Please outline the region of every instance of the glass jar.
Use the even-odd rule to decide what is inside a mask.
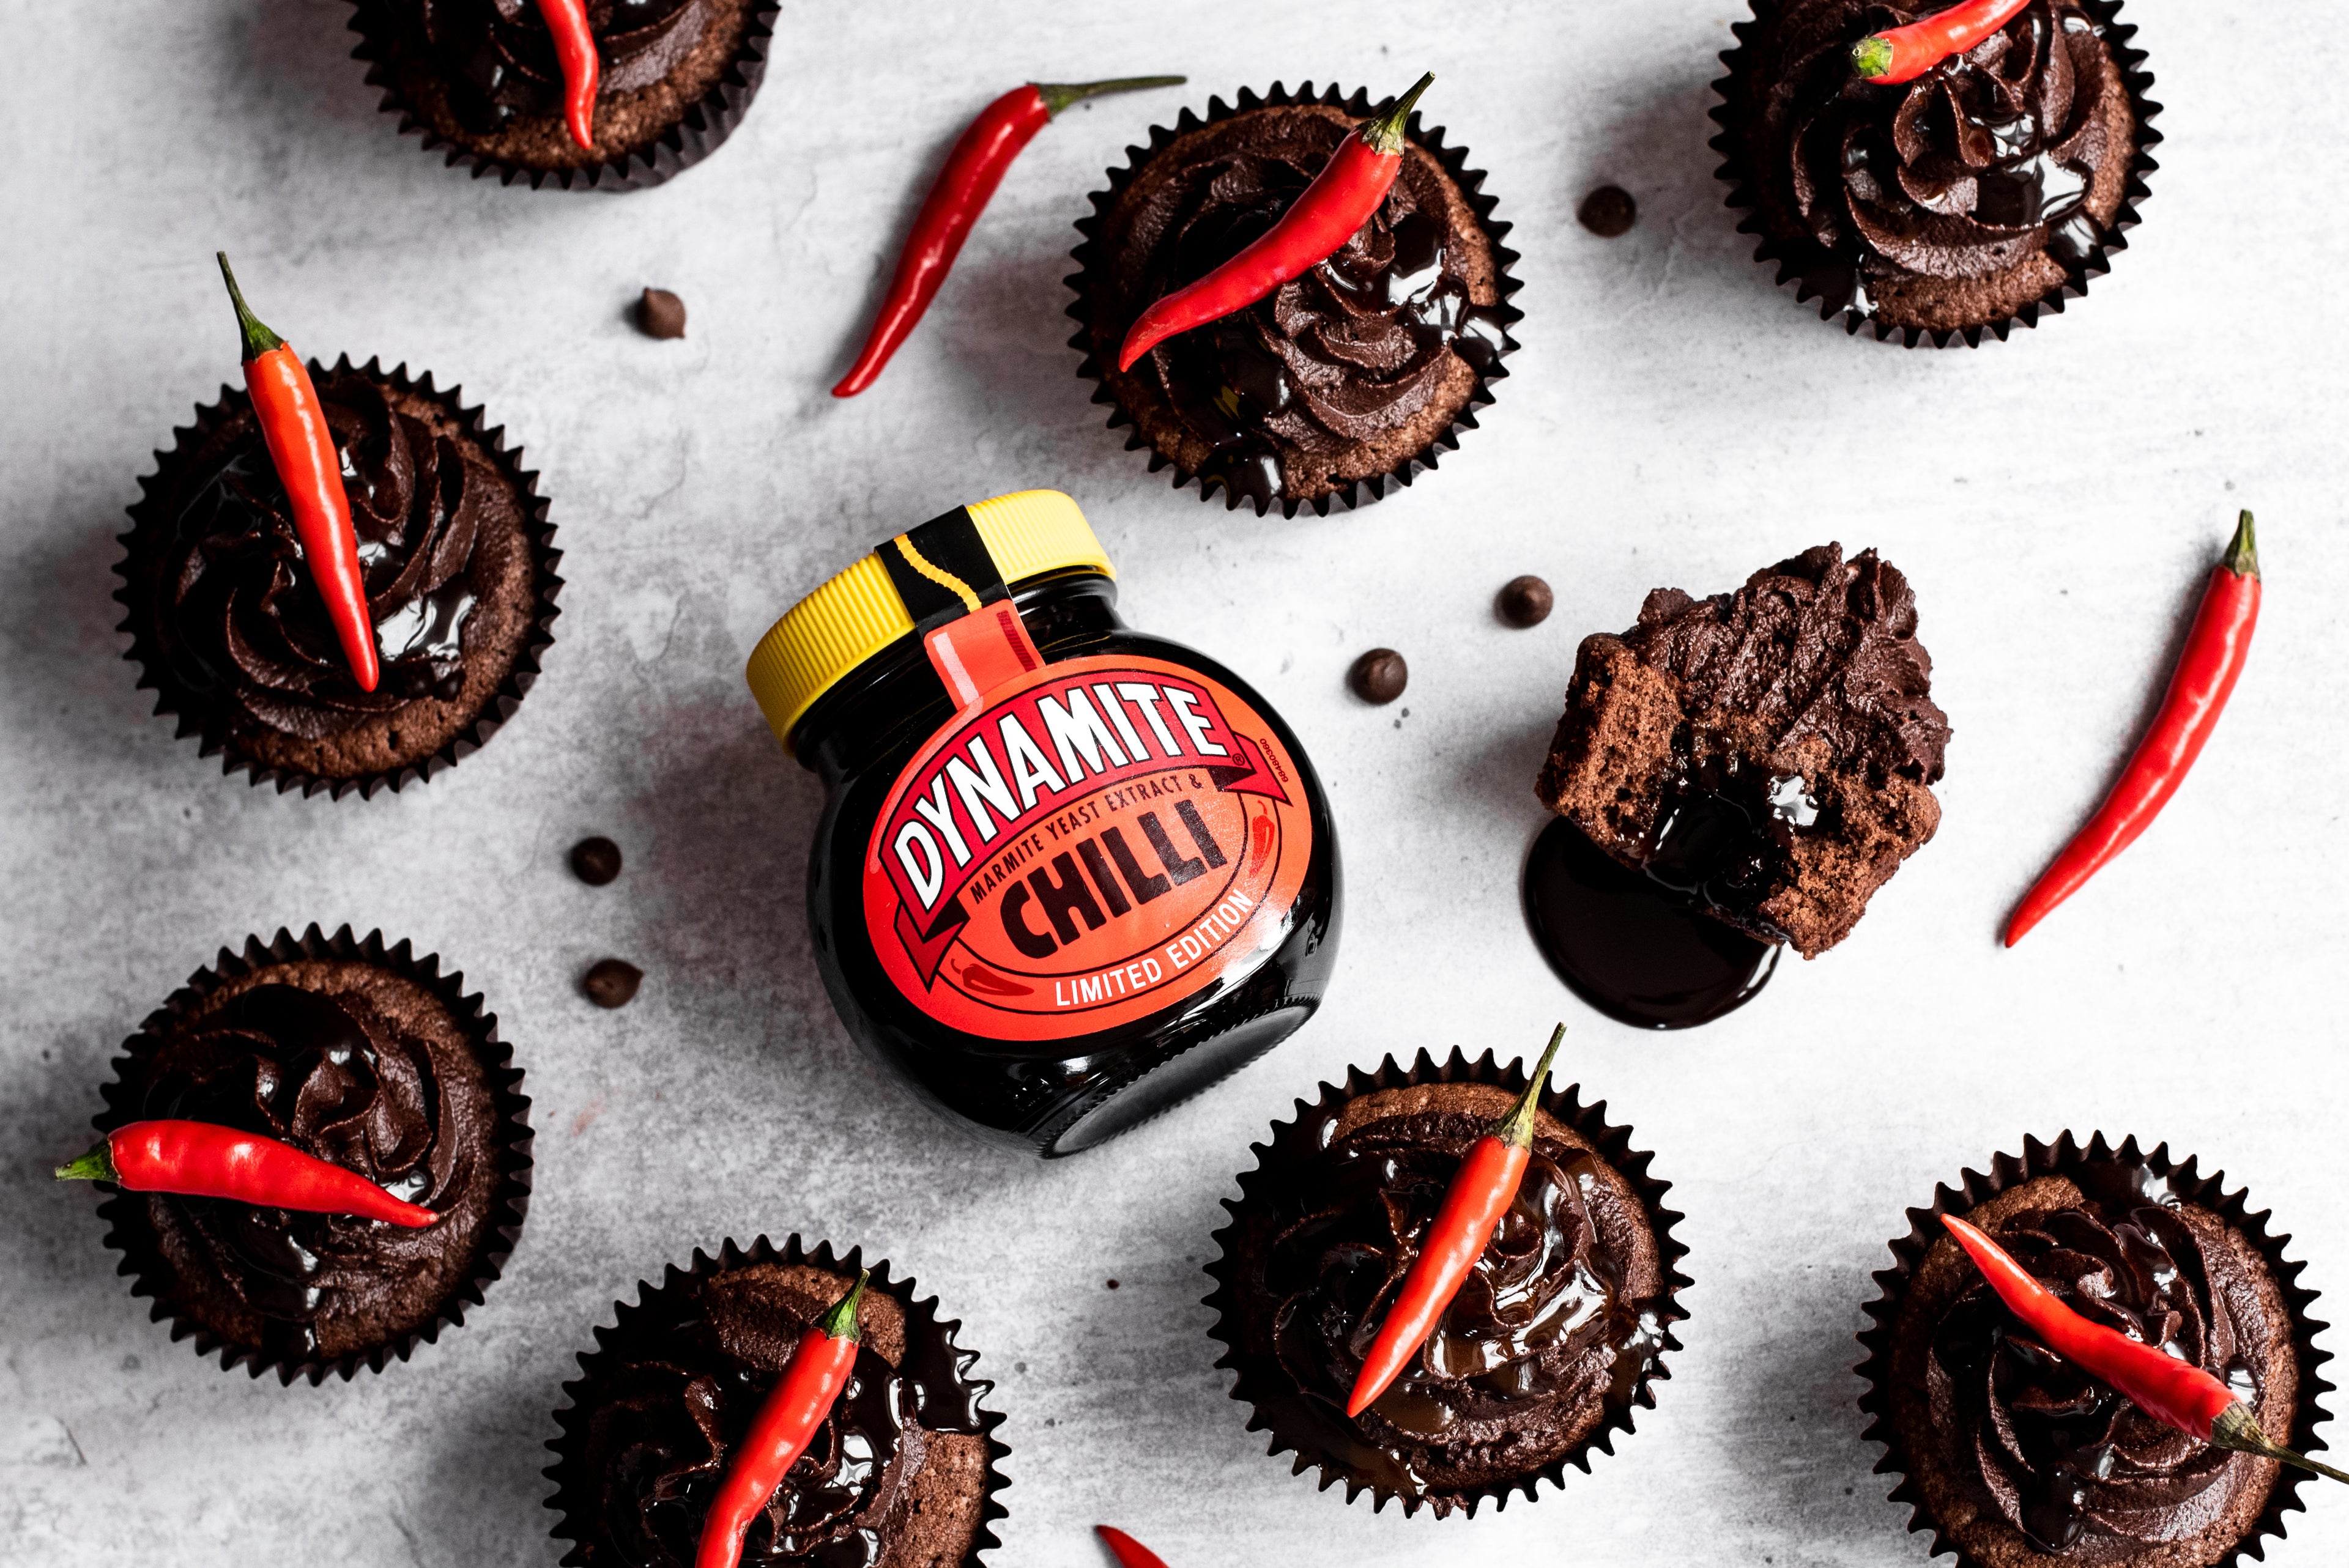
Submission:
[[[957,509],[892,540],[823,585],[773,624],[745,671],[775,734],[827,790],[810,867],[809,915],[824,985],[851,1035],[937,1111],[986,1140],[1056,1157],[1093,1146],[1203,1089],[1277,1045],[1316,1010],[1333,965],[1340,924],[1339,854],[1323,790],[1292,731],[1261,697],[1218,663],[1121,621],[1112,567],[1073,500],[1057,491],[1034,490]]]

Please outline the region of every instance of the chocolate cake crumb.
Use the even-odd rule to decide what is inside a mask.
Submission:
[[[1870,549],[1847,562],[1833,542],[1754,573],[1738,592],[1698,600],[1674,588],[1652,591],[1627,633],[1583,641],[1561,720],[1536,792],[1609,854],[1735,926],[1815,957],[1850,933],[1874,892],[1937,829],[1940,809],[1929,786],[1941,778],[1950,722],[1930,696],[1930,657],[1917,641],[1915,596],[1902,575]]]

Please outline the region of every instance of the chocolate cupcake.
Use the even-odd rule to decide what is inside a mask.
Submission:
[[[113,1191],[99,1209],[136,1295],[155,1297],[152,1316],[229,1368],[276,1371],[282,1383],[380,1369],[456,1323],[498,1275],[523,1222],[531,1168],[528,1102],[492,1016],[437,959],[343,928],[328,938],[314,924],[297,940],[283,929],[267,947],[249,937],[241,957],[223,949],[212,968],[199,971],[128,1039],[96,1124],[102,1134],[136,1121],[175,1118],[228,1126],[283,1141],[436,1212],[438,1222],[414,1230],[372,1221],[154,1192]]]
[[[400,113],[400,132],[419,132],[427,150],[447,147],[448,164],[468,163],[476,175],[570,189],[631,190],[659,183],[714,151],[739,122],[762,78],[780,0],[585,0],[600,61],[592,147],[580,147],[564,122],[564,81],[551,31],[531,0],[354,0],[355,57],[370,62],[367,83],[385,88],[381,108]]]
[[[1938,1219],[1953,1212],[1981,1227],[2075,1310],[2197,1365],[2229,1384],[2271,1437],[2305,1452],[2323,1411],[2313,1301],[2266,1223],[2222,1178],[2128,1140],[2115,1149],[2099,1133],[2084,1148],[2067,1132],[2052,1145],[2026,1138],[2023,1158],[1998,1155],[1987,1176],[1967,1170],[1956,1191],[1943,1185],[1892,1246],[1896,1266],[1874,1275],[1883,1295],[1868,1305],[1861,1407],[1872,1418],[1865,1437],[1888,1449],[1876,1470],[1902,1476],[1890,1499],[1913,1504],[1910,1530],[1933,1533],[1933,1552],[1955,1551],[1962,1568],[2053,1568],[2079,1563],[2202,1568],[2262,1556],[2261,1537],[2280,1536],[2303,1476],[2271,1460],[2211,1447],[2164,1425],[2045,1350],[2009,1313]]]
[[[1389,1057],[1373,1074],[1355,1070],[1272,1130],[1216,1238],[1214,1336],[1226,1347],[1217,1365],[1237,1372],[1232,1398],[1252,1408],[1248,1427],[1271,1432],[1270,1454],[1295,1451],[1294,1473],[1319,1465],[1322,1490],[1343,1480],[1349,1502],[1361,1492],[1442,1516],[1562,1480],[1568,1463],[1588,1470],[1590,1449],[1611,1453],[1612,1433],[1631,1430],[1634,1406],[1651,1406],[1681,1310],[1673,1213],[1627,1130],[1607,1124],[1604,1103],[1580,1106],[1578,1088],[1542,1093],[1527,1170],[1514,1202],[1425,1346],[1376,1402],[1352,1420],[1344,1408],[1379,1316],[1417,1256],[1417,1246],[1466,1151],[1526,1089],[1524,1065],[1497,1066],[1492,1052],[1471,1063],[1457,1048],[1440,1065],[1423,1050],[1407,1071]]]
[[[1869,327],[1879,340],[1977,346],[1985,331],[2001,339],[2085,292],[2136,222],[2159,135],[2147,123],[2159,109],[2116,0],[2033,0],[1981,44],[1896,87],[1856,76],[1851,47],[1866,36],[1934,12],[1940,0],[1753,0],[1755,19],[1737,25],[1713,115],[1723,129],[1713,139],[1733,208],[1752,210],[1739,229],[1760,236],[1754,256],[1798,284],[1797,300],[1818,299],[1823,318],[1842,311],[1849,332]]]
[[[1904,576],[1869,549],[1847,562],[1833,542],[1754,573],[1740,590],[1701,600],[1669,587],[1652,591],[1623,635],[1594,634],[1582,643],[1562,717],[1536,792],[1600,850],[1671,896],[1761,939],[1815,957],[1848,935],[1874,893],[1937,829],[1940,809],[1930,787],[1942,776],[1951,725],[1930,696],[1931,659],[1918,640],[1916,599]]]
[[[1307,84],[1292,94],[1276,83],[1266,96],[1243,89],[1235,108],[1213,98],[1204,119],[1186,108],[1172,130],[1156,127],[1079,223],[1072,346],[1085,354],[1079,374],[1100,382],[1093,400],[1113,406],[1110,427],[1133,426],[1128,449],[1149,449],[1152,472],[1172,465],[1177,487],[1197,480],[1203,500],[1222,489],[1229,509],[1247,500],[1260,516],[1276,504],[1285,516],[1366,504],[1433,467],[1491,398],[1519,311],[1506,302],[1517,285],[1482,173],[1465,169],[1466,152],[1410,116],[1402,165],[1382,206],[1334,255],[1246,309],[1160,344],[1125,373],[1115,368],[1119,346],[1133,320],[1148,304],[1219,266],[1275,223],[1350,133],[1387,106]]]
[[[561,1562],[582,1568],[692,1568],[707,1511],[768,1391],[790,1363],[801,1335],[849,1291],[863,1265],[860,1250],[836,1259],[828,1243],[809,1252],[794,1235],[779,1250],[763,1236],[744,1249],[729,1240],[715,1259],[697,1250],[689,1270],[670,1265],[661,1284],[640,1282],[636,1304],[616,1304],[614,1326],[595,1329],[596,1348],[578,1356],[582,1377],[563,1386],[569,1403],[556,1416],[553,1536],[570,1544]],[[990,1522],[1004,1516],[999,1462],[1009,1450],[992,1435],[1003,1418],[979,1406],[993,1386],[969,1376],[978,1356],[955,1346],[957,1322],[938,1320],[936,1297],[916,1301],[913,1280],[893,1281],[880,1262],[856,1310],[861,1343],[845,1388],[746,1537],[741,1561],[886,1568],[965,1568],[998,1544]]]
[[[341,459],[382,668],[375,691],[358,689],[305,567],[290,507],[243,390],[224,387],[144,480],[118,573],[140,686],[158,690],[157,713],[177,715],[179,734],[202,737],[202,753],[284,789],[369,794],[432,775],[481,745],[521,702],[552,639],[560,560],[535,478],[458,391],[343,357],[331,371],[310,366]]]

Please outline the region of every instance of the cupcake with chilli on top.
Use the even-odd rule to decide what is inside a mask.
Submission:
[[[715,1258],[697,1251],[689,1269],[670,1265],[661,1284],[644,1283],[578,1360],[581,1377],[563,1386],[569,1403],[555,1415],[553,1531],[571,1568],[693,1568],[711,1508],[770,1392],[792,1363],[803,1334],[849,1295],[864,1266],[858,1251],[836,1258],[828,1243],[808,1250],[795,1235],[779,1249],[762,1236],[746,1249],[728,1241]],[[955,1345],[957,1322],[939,1320],[936,1297],[916,1300],[914,1285],[877,1262],[853,1310],[859,1342],[842,1389],[740,1541],[741,1563],[834,1568],[974,1568],[997,1542],[990,1524],[1004,1515],[999,1462],[1009,1450],[992,1435],[1003,1418],[980,1407],[993,1385],[971,1377],[977,1355]]]
[[[284,790],[369,795],[432,776],[480,747],[520,704],[553,637],[559,558],[534,475],[458,393],[377,363],[300,366],[281,340],[271,354],[248,361],[247,382],[263,391],[227,388],[180,431],[131,509],[119,574],[131,659],[181,736],[200,736],[202,753]],[[264,427],[289,397],[305,402],[333,440],[337,474],[282,477]],[[340,548],[353,555],[347,601],[333,597],[338,581],[315,554],[322,481],[340,494],[348,520]],[[373,639],[372,683],[356,668],[350,639]]]
[[[1909,1529],[1933,1534],[1933,1552],[1954,1551],[1962,1568],[2058,1568],[2087,1564],[2152,1568],[2210,1568],[2263,1556],[2262,1538],[2280,1535],[2306,1475],[2268,1458],[2214,1446],[2162,1422],[2048,1346],[2005,1305],[1939,1218],[1946,1213],[1970,1221],[2073,1312],[2206,1372],[2224,1385],[2271,1439],[2305,1454],[2323,1416],[2313,1301],[2261,1212],[2195,1161],[2095,1137],[2084,1146],[2067,1133],[2052,1145],[2027,1138],[2022,1158],[2002,1155],[1909,1214],[1909,1233],[1891,1243],[1896,1265],[1874,1276],[1883,1294],[1866,1309],[1876,1326],[1862,1335],[1868,1438],[1888,1449],[1877,1470],[1903,1477],[1891,1498],[1913,1505]]]
[[[447,149],[447,161],[511,182],[611,191],[637,189],[665,181],[713,151],[740,122],[762,78],[780,0],[354,0],[352,30],[362,36],[354,57],[371,62],[367,81],[386,90],[381,107],[401,114],[400,130],[421,134],[426,150]],[[588,45],[566,58],[550,15],[584,31]],[[592,52],[592,77],[578,65]]]
[[[531,1169],[528,1101],[492,1016],[437,959],[343,928],[328,938],[314,924],[298,939],[283,931],[265,947],[256,936],[193,976],[127,1041],[96,1125],[103,1135],[140,1121],[200,1121],[272,1140],[348,1171],[436,1217],[419,1229],[346,1213],[310,1212],[222,1199],[119,1188],[99,1209],[137,1295],[154,1298],[153,1316],[227,1367],[275,1372],[283,1383],[383,1368],[459,1322],[499,1274],[523,1222]]]
[[[1203,500],[1221,490],[1226,504],[1295,514],[1368,504],[1434,466],[1491,398],[1519,311],[1506,302],[1517,286],[1481,174],[1413,109],[1404,123],[1400,169],[1371,217],[1336,252],[1249,305],[1162,342],[1123,371],[1119,348],[1138,316],[1155,302],[1211,273],[1276,225],[1350,138],[1396,105],[1306,85],[1292,94],[1276,84],[1266,96],[1244,89],[1234,107],[1214,98],[1204,119],[1186,109],[1172,130],[1161,127],[1092,201],[1071,279],[1082,376],[1098,381],[1095,401],[1113,405],[1111,427],[1132,426],[1129,449],[1147,449],[1152,470],[1172,467],[1177,487],[1197,480]]]
[[[1966,46],[1937,57],[1938,44],[1890,48],[1900,29],[1948,8],[1871,0],[1753,0],[1754,19],[1735,26],[1738,46],[1723,54],[1715,148],[1732,207],[1751,210],[1739,229],[1760,237],[1754,256],[1848,327],[1915,345],[1979,344],[1985,331],[1999,339],[2084,294],[2137,220],[2159,106],[2145,98],[2151,82],[2116,0],[2029,0],[1997,26],[1965,30]]]
[[[1237,1373],[1231,1398],[1251,1408],[1249,1428],[1271,1432],[1271,1454],[1292,1451],[1297,1474],[1319,1467],[1319,1484],[1444,1516],[1552,1483],[1632,1428],[1632,1408],[1651,1405],[1674,1338],[1681,1247],[1647,1155],[1574,1090],[1540,1092],[1528,1155],[1514,1200],[1420,1349],[1358,1417],[1345,1413],[1365,1361],[1465,1157],[1526,1090],[1523,1064],[1500,1068],[1490,1052],[1473,1063],[1457,1050],[1440,1065],[1423,1051],[1409,1069],[1389,1058],[1372,1074],[1355,1070],[1257,1145],[1210,1272],[1222,1366]]]

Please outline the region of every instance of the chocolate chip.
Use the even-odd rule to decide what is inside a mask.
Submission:
[[[574,872],[582,882],[593,886],[604,886],[616,880],[622,869],[622,852],[617,844],[606,837],[592,836],[574,844],[570,853],[570,863]]]
[[[1617,186],[1606,185],[1594,190],[1584,199],[1578,211],[1578,220],[1589,232],[1601,237],[1613,238],[1627,232],[1635,223],[1637,213],[1636,202],[1630,192]]]
[[[589,967],[582,982],[583,994],[595,1005],[608,1009],[616,1009],[628,1004],[636,995],[644,973],[636,965],[616,958],[605,958]]]
[[[647,287],[643,292],[636,312],[636,325],[645,335],[658,339],[678,339],[686,335],[687,310],[679,296],[668,291]]]
[[[1504,586],[1496,599],[1496,613],[1506,624],[1521,629],[1531,627],[1547,619],[1554,606],[1554,594],[1549,585],[1538,576],[1527,574],[1515,578]]]
[[[1377,648],[1367,652],[1355,662],[1349,672],[1348,683],[1351,690],[1365,702],[1381,706],[1392,702],[1402,695],[1407,684],[1408,669],[1403,657],[1393,649]]]
[[[1112,1291],[1120,1289],[1120,1281],[1112,1278],[1106,1281],[1106,1288]]]

